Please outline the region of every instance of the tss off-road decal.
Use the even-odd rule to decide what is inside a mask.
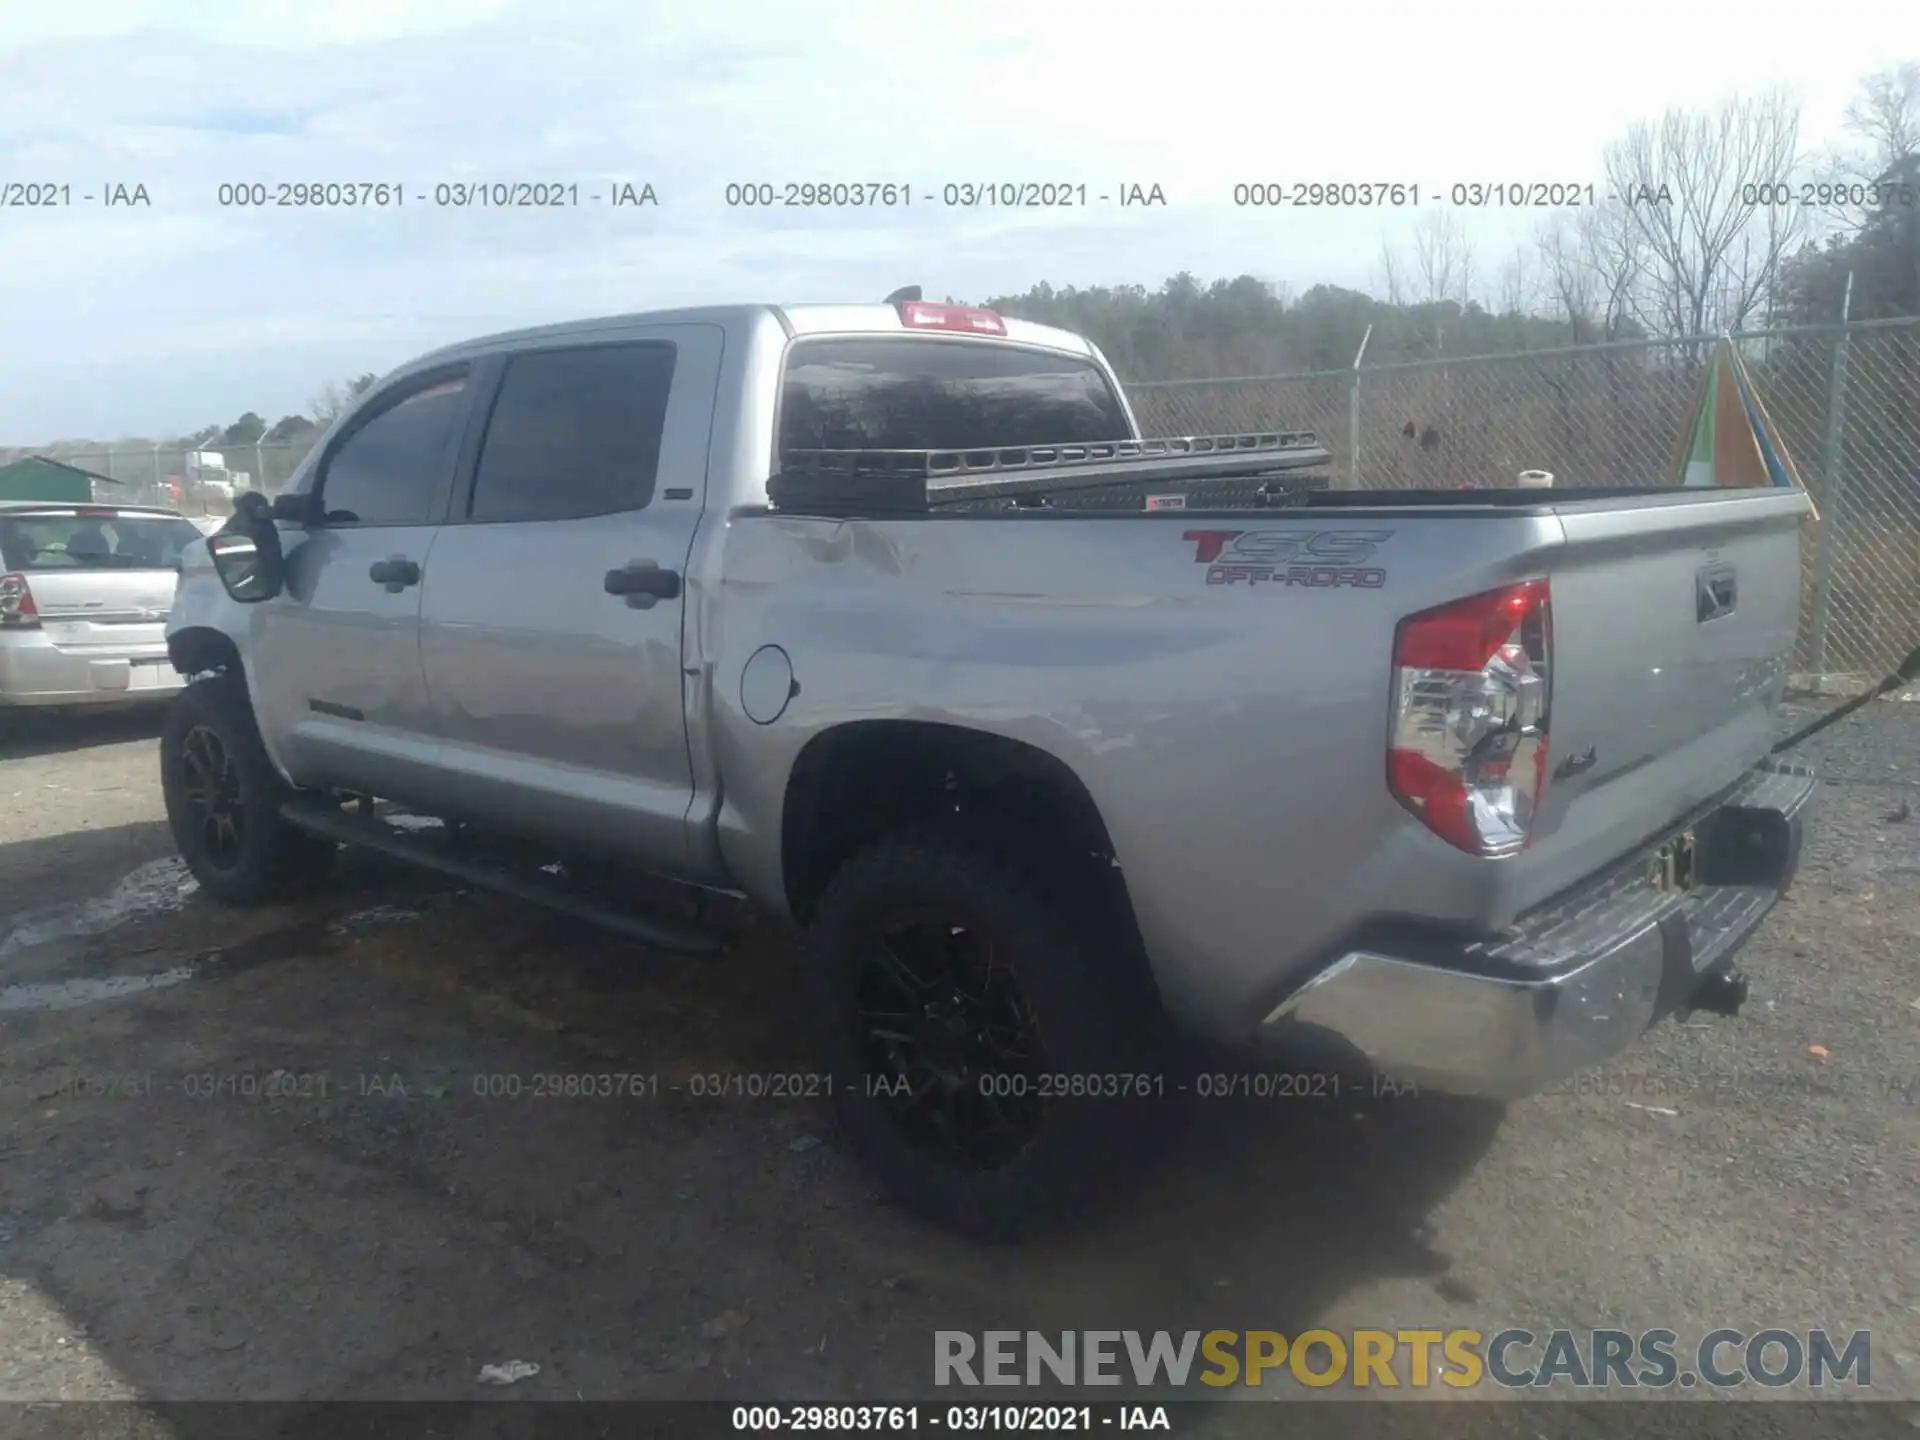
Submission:
[[[1363,564],[1394,534],[1391,530],[1304,531],[1300,530],[1190,530],[1182,537],[1196,546],[1195,561],[1207,566],[1206,584],[1219,585],[1272,583],[1313,588],[1382,588],[1387,580],[1387,569]]]

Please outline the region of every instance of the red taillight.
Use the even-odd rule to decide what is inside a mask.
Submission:
[[[0,575],[0,625],[12,628],[31,628],[39,625],[37,608],[25,575],[15,572]]]
[[[1526,845],[1546,786],[1551,654],[1551,610],[1549,581],[1541,579],[1470,597],[1405,619],[1396,631],[1391,726],[1387,762],[1388,786],[1396,798],[1437,834],[1460,849],[1481,856],[1509,855]]]
[[[914,301],[900,303],[899,310],[903,324],[910,330],[941,330],[1001,336],[1007,335],[1005,323],[997,313],[984,308]]]
[[[1484,667],[1533,609],[1547,605],[1548,581],[1536,580],[1512,587],[1477,595],[1408,620],[1399,629],[1396,665],[1444,670],[1477,671]]]

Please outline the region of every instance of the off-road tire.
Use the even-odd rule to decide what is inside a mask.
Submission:
[[[1148,1068],[1151,1027],[1129,998],[1129,988],[1100,973],[1099,956],[1078,938],[1090,933],[1039,892],[987,838],[936,826],[906,830],[875,842],[845,861],[824,892],[809,929],[807,951],[820,1042],[840,1126],[861,1158],[905,1207],[947,1227],[1004,1239],[1049,1226],[1091,1201],[1145,1151],[1153,1099],[1112,1082],[1123,1093],[1049,1097],[1040,1103],[1037,1131],[1015,1157],[992,1168],[970,1168],[918,1147],[883,1099],[873,1094],[858,1003],[861,975],[888,915],[907,909],[949,911],[986,935],[1034,1013],[1046,1074],[1056,1077],[1086,1076],[1105,1089],[1100,1077],[1137,1076]]]
[[[176,844],[191,873],[209,895],[228,906],[255,906],[289,898],[321,882],[330,872],[339,847],[288,825],[279,810],[292,793],[265,753],[242,678],[230,672],[195,680],[171,704],[161,736],[162,788],[168,819]],[[187,754],[190,744],[198,755],[206,753],[204,735],[214,737],[231,768],[232,809],[237,816],[236,841],[225,850],[211,835],[205,813],[192,802],[197,778]]]

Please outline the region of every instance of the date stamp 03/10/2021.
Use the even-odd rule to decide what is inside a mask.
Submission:
[[[59,1071],[1,1085],[0,1091],[24,1091],[31,1101],[184,1099],[189,1101],[322,1102],[360,1099],[417,1100],[675,1102],[800,1102],[831,1099],[849,1083],[825,1071],[708,1069],[576,1071],[466,1071],[372,1066],[325,1069],[291,1066],[241,1070],[198,1069],[180,1073]],[[1211,1068],[1174,1074],[1151,1072],[980,1071],[968,1081],[987,1100],[1154,1100],[1268,1102],[1320,1105],[1420,1098],[1420,1085],[1412,1078],[1326,1070]],[[1805,1073],[1756,1066],[1687,1068],[1648,1074],[1606,1069],[1573,1075],[1540,1092],[1543,1099],[1669,1103],[1680,1097],[1775,1094],[1790,1090],[1833,1095],[1855,1094],[1911,1104],[1920,1094],[1920,1075]],[[870,1098],[903,1098],[918,1093],[912,1077],[902,1074],[870,1073],[855,1082]]]
[[[372,1067],[324,1069],[279,1067],[243,1070],[194,1070],[168,1076],[151,1072],[63,1073],[33,1077],[30,1098],[36,1101],[106,1099],[141,1100],[174,1097],[191,1101],[322,1102],[351,1099],[529,1101],[801,1101],[829,1099],[848,1083],[827,1072],[806,1070],[538,1071],[459,1072]],[[1149,1100],[1177,1096],[1195,1099],[1322,1102],[1417,1096],[1416,1084],[1384,1075],[1356,1076],[1334,1072],[1210,1070],[1176,1075],[1150,1072],[980,1072],[971,1081],[985,1098]],[[870,1097],[898,1097],[915,1093],[914,1081],[906,1074],[873,1073],[857,1082]]]
[[[651,211],[690,205],[744,217],[755,212],[835,211],[916,212],[1168,210],[1178,204],[1227,204],[1236,209],[1285,213],[1344,211],[1579,209],[1617,203],[1632,208],[1684,205],[1683,187],[1651,181],[1618,188],[1578,178],[1496,177],[1434,184],[1406,179],[1248,177],[1224,186],[1170,186],[1161,179],[1004,178],[982,177],[928,182],[905,178],[734,179],[677,189],[654,177],[461,178],[420,183],[394,178],[236,179],[195,186],[164,185],[152,180],[0,175],[0,214],[94,210],[145,212],[210,206],[220,212],[526,212]],[[1755,210],[1911,209],[1920,202],[1920,187],[1901,181],[1853,182],[1782,180],[1749,182],[1740,187],[1739,204]]]

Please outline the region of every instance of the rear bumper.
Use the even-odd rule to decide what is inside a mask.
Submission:
[[[1667,833],[1491,940],[1461,944],[1404,935],[1342,953],[1274,1009],[1262,1026],[1262,1039],[1289,1049],[1334,1043],[1360,1055],[1379,1073],[1442,1092],[1514,1099],[1600,1063],[1633,1043],[1655,1020],[1685,1005],[1705,977],[1723,968],[1788,887],[1799,865],[1815,780],[1806,769],[1768,762],[1687,823],[1698,840],[1698,883],[1683,896],[1654,887],[1648,865]]]
[[[163,643],[134,646],[58,647],[41,632],[29,630],[0,635],[0,707],[111,704],[163,700],[178,692],[187,682],[172,666]]]

